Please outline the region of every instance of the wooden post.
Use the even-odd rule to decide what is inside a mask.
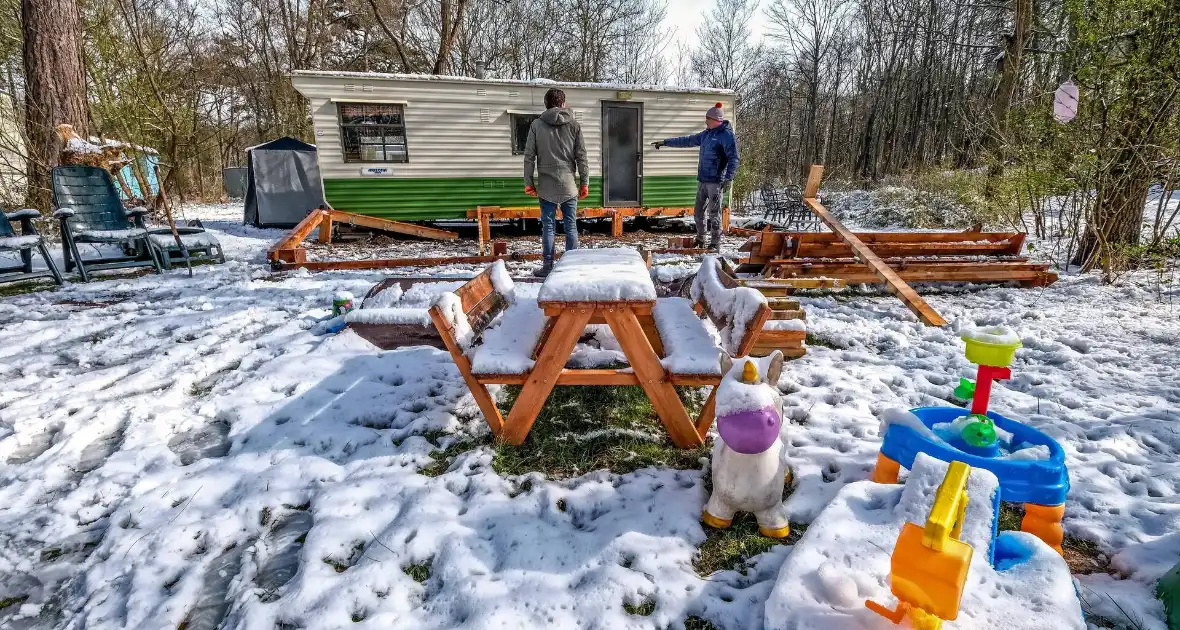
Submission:
[[[490,240],[490,218],[489,213],[499,209],[495,206],[479,206],[476,211],[477,215],[478,229],[478,252],[481,256],[485,254],[485,247],[488,240]]]
[[[611,229],[612,237],[619,238],[623,236],[623,215],[616,209],[612,211],[612,218]]]
[[[331,213],[325,214],[320,222],[319,227],[318,242],[326,244],[331,242],[331,237],[333,220]]]
[[[492,256],[502,256],[507,255],[508,251],[508,242],[501,240],[497,240],[492,242]]]
[[[817,196],[824,169],[823,165],[811,165],[803,194],[804,198],[816,198]]]
[[[722,210],[722,231],[726,233],[729,229],[730,223],[730,206],[725,206]]]

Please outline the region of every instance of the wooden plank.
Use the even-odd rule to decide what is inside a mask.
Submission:
[[[558,386],[639,386],[638,376],[633,372],[604,369],[578,369],[564,368],[556,380]],[[700,387],[718,385],[720,377],[713,375],[668,375],[667,380],[674,385]],[[484,374],[474,376],[478,381],[485,384],[506,384],[523,385],[528,379],[528,374]]]
[[[771,313],[770,320],[774,321],[795,320],[805,320],[806,316],[805,311],[799,310],[772,310]]]
[[[764,331],[763,328],[770,315],[770,310],[768,306],[762,305],[748,324],[745,332],[734,354],[736,356],[744,356],[748,355],[756,340],[760,335],[764,335],[768,331]]]
[[[917,260],[901,258],[882,259],[884,263],[896,269],[945,268],[949,269],[960,268],[985,268],[1034,269],[1043,270],[1048,268],[1047,264],[1030,262],[1023,256],[1015,259],[942,258],[921,259]],[[871,269],[862,262],[854,258],[841,258],[837,259],[781,259],[773,262],[773,268],[791,272],[799,272],[831,270],[863,271]]]
[[[459,346],[449,323],[443,315],[439,307],[435,304],[429,311],[429,315],[461,375],[472,394],[474,399],[484,416],[493,435],[502,436],[504,429],[504,422],[493,398],[484,385],[477,380],[472,374],[470,361]]]
[[[317,209],[310,213],[268,250],[268,257],[272,262],[282,260],[277,252],[297,249],[305,238],[313,231],[328,214],[327,210]]]
[[[807,351],[806,347],[788,347],[755,345],[750,352],[750,356],[763,357],[770,355],[775,351],[781,352],[785,359],[792,359],[799,358],[806,355]]]
[[[884,280],[889,290],[898,296],[915,315],[924,323],[931,326],[943,326],[948,323],[891,268],[886,264],[825,208],[814,196],[823,167],[813,165],[808,180],[808,189],[812,194],[805,197],[804,201],[822,220],[848,243],[859,258],[867,264],[877,276]]]
[[[781,233],[763,232],[757,250],[759,255],[773,257],[779,255],[786,241],[785,235]]]
[[[661,337],[653,317],[651,313],[646,313],[642,315],[638,315],[638,319],[643,330],[649,342],[656,353],[661,359],[666,357],[664,348]]]
[[[742,285],[758,290],[766,296],[790,296],[795,289],[811,289],[844,288],[847,283],[841,279],[835,278],[779,278],[781,279],[738,280]]]
[[[477,304],[483,300],[487,295],[495,290],[490,278],[491,270],[490,267],[454,291],[461,299],[463,312],[468,312]]]
[[[508,416],[503,437],[507,443],[517,445],[523,443],[562,371],[593,312],[587,308],[570,308],[561,313],[545,345],[540,348],[537,360]]]
[[[331,242],[332,229],[333,225],[332,214],[330,213],[322,219],[319,226],[318,241],[321,243],[326,244]]]
[[[381,259],[303,262],[279,265],[279,269],[304,268],[310,271],[364,269],[396,268],[401,267],[424,267],[454,264],[478,264],[491,263],[498,260],[513,261],[537,261],[542,259],[542,254],[510,254],[503,256],[471,256],[423,258]],[[560,258],[560,252],[554,256]]]
[[[822,165],[811,165],[809,173],[805,185],[803,193],[804,198],[816,198],[818,193],[819,188],[824,168]]]
[[[650,315],[655,304],[653,301],[635,301],[631,302],[623,301],[599,302],[547,302],[539,301],[538,306],[543,309],[546,316],[553,317],[559,316],[564,310],[586,308],[596,311],[601,311],[607,308],[628,308],[640,316]]]
[[[771,330],[763,329],[758,332],[756,342],[759,345],[774,345],[769,342],[789,342],[806,340],[806,330]]]
[[[345,212],[337,210],[331,210],[332,221],[389,232],[405,234],[427,239],[440,240],[455,240],[459,237],[457,233],[430,227],[369,216]]]
[[[800,304],[798,300],[788,298],[776,297],[767,297],[768,305],[774,310],[797,310],[800,308]]]
[[[896,257],[918,257],[960,255],[1004,255],[1011,249],[1011,245],[1005,241],[998,242],[944,242],[924,243],[920,242],[908,243],[867,243],[868,247],[881,258]],[[792,258],[824,258],[845,257],[853,255],[851,247],[843,243],[810,243],[803,241],[793,253]]]
[[[695,424],[695,428],[702,441],[706,437],[715,417],[717,387],[714,387],[705,402]]]
[[[605,315],[624,353],[639,379],[640,385],[651,400],[653,407],[667,430],[674,444],[681,448],[694,448],[703,444],[703,440],[689,416],[673,385],[667,380],[664,368],[647,339],[635,314],[629,307],[606,309]]]

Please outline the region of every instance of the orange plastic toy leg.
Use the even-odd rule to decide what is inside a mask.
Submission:
[[[896,609],[891,610],[880,604],[871,600],[865,600],[865,606],[872,611],[880,615],[895,624],[900,624],[910,607],[908,603],[899,600]]]
[[[872,481],[877,483],[892,484],[897,483],[900,472],[900,464],[883,454],[879,452],[876,465],[871,478]]]
[[[1064,534],[1061,523],[1064,513],[1064,505],[1047,506],[1024,503],[1025,513],[1021,526],[1021,530],[1035,535],[1061,554]]]

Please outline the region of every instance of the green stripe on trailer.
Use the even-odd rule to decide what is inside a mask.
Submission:
[[[466,218],[466,212],[479,206],[515,207],[536,205],[537,200],[524,194],[522,178],[350,178],[346,179],[324,179],[326,200],[337,210],[401,221],[452,219]],[[694,204],[697,184],[694,176],[649,176],[644,179],[644,205],[650,207],[690,207]],[[590,196],[578,204],[584,207],[597,207],[602,205],[601,177],[591,177]]]

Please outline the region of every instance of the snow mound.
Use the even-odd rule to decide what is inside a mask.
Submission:
[[[904,486],[857,482],[844,487],[812,524],[781,567],[778,580],[766,604],[765,627],[771,630],[871,630],[889,627],[887,622],[864,606],[866,598],[893,608],[897,601],[889,591],[890,556],[904,522],[924,523],[948,465],[920,453]],[[1000,571],[990,565],[998,481],[989,471],[973,468],[966,488],[969,497],[961,540],[975,548],[958,617],[952,626],[957,630],[1065,630],[1086,628],[1068,567],[1057,553],[1034,536],[1019,532],[1003,532],[995,544],[998,559],[1009,549],[1028,558]]]

